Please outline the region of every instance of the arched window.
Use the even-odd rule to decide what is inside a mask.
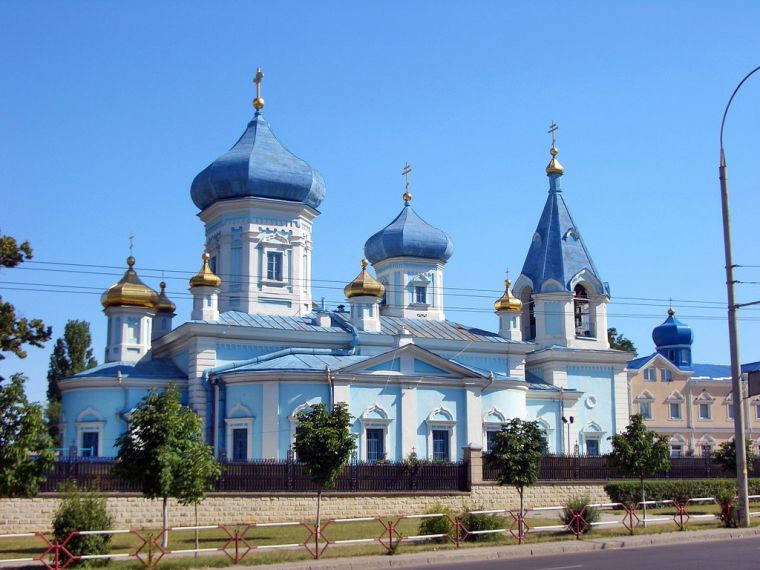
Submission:
[[[576,336],[581,337],[590,337],[592,338],[596,336],[592,319],[588,294],[586,289],[583,285],[579,284],[574,287],[574,317]]]
[[[532,294],[532,289],[529,287],[525,287],[521,290],[520,299],[523,304],[523,313],[522,317],[523,329],[523,340],[533,340],[536,336],[535,306]]]

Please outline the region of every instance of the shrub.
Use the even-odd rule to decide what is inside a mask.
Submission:
[[[432,514],[439,513],[447,516],[425,518],[421,520],[418,531],[419,535],[447,534],[451,531],[452,525],[451,521],[456,515],[453,510],[440,504],[435,504],[425,511],[425,514]],[[434,539],[437,542],[446,542],[449,540],[445,537],[438,537]]]
[[[53,534],[56,541],[63,542],[73,531],[92,530],[107,530],[111,528],[112,520],[106,509],[106,499],[92,490],[79,490],[75,484],[64,488],[65,495],[58,507],[53,518]],[[111,535],[104,534],[77,536],[67,543],[66,547],[73,555],[90,555],[107,554],[110,550]]]
[[[718,494],[727,490],[733,491],[735,487],[735,481],[717,479],[715,480],[649,480],[644,482],[644,486],[647,500],[657,501],[674,500],[682,502],[692,498],[703,497],[714,497]],[[639,483],[634,481],[613,482],[605,485],[605,491],[612,502],[635,505],[640,501],[641,491]],[[749,483],[750,493],[754,494],[756,490],[760,490],[760,480],[754,479]]]
[[[715,498],[719,505],[721,510],[720,515],[720,519],[725,528],[732,528],[736,527],[736,520],[734,516],[736,492],[734,487],[720,490],[719,492],[715,494]]]
[[[464,513],[462,522],[467,532],[502,529],[506,527],[504,517],[493,514],[488,514],[474,513],[469,510]],[[501,534],[498,533],[490,533],[486,534],[473,534],[467,535],[467,540],[481,542],[497,540]],[[477,507],[471,510],[485,510],[481,507]]]
[[[568,525],[573,532],[579,532],[584,534],[590,532],[593,528],[591,524],[599,521],[600,517],[600,511],[591,505],[591,499],[587,496],[577,496],[569,499],[565,505],[562,512],[559,516],[564,525]],[[582,521],[574,518],[576,513],[581,513]]]

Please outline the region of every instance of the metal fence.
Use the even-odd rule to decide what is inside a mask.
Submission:
[[[546,481],[562,481],[579,480],[600,481],[625,478],[607,464],[607,456],[547,454],[541,460],[539,480]],[[667,479],[695,479],[734,478],[734,474],[723,470],[720,466],[712,462],[709,457],[673,457],[671,461],[671,468],[667,471],[660,472],[654,478]],[[496,471],[484,464],[483,473],[483,479],[487,481],[493,481],[497,479]],[[754,462],[749,472],[749,476],[760,476],[760,458]]]
[[[468,491],[468,464],[462,462],[452,463],[420,462],[392,462],[374,463],[352,462],[344,468],[338,478],[335,490],[347,492],[396,491]],[[302,463],[286,460],[258,460],[247,462],[222,462],[222,476],[214,484],[215,491],[246,492],[300,492],[317,490],[310,480]],[[92,486],[102,491],[140,492],[140,487],[123,481],[112,474],[112,469],[116,462],[113,458],[63,457],[56,462],[40,489],[43,493],[58,491],[68,482],[76,481],[79,486]]]

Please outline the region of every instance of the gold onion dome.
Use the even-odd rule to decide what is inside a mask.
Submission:
[[[127,306],[142,307],[152,309],[156,308],[159,298],[156,292],[141,281],[133,268],[136,260],[132,255],[127,258],[128,268],[123,277],[119,281],[104,292],[101,298],[101,302],[104,308],[115,306]]]
[[[373,278],[366,270],[369,263],[367,259],[362,259],[361,264],[362,269],[359,275],[343,289],[346,298],[350,298],[360,296],[371,296],[380,298],[384,296],[385,292],[385,286]]]
[[[508,278],[505,282],[505,293],[494,303],[495,311],[521,312],[522,308],[522,301],[515,297],[510,290],[511,282]]]
[[[190,279],[190,287],[205,286],[218,288],[221,284],[222,280],[218,276],[214,274],[209,265],[210,255],[206,252],[202,255],[203,263],[202,267],[197,274]]]
[[[157,312],[168,313],[174,313],[176,310],[176,306],[167,296],[165,292],[166,284],[163,280],[160,284],[160,291],[157,302],[156,307]]]
[[[564,173],[564,168],[561,164],[556,157],[559,152],[555,145],[550,150],[550,154],[553,156],[546,168],[546,174],[558,174],[560,175]]]

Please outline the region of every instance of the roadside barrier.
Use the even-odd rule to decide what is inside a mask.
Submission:
[[[416,514],[393,517],[327,518],[321,527],[302,522],[246,523],[236,525],[214,525],[173,527],[166,530],[169,536],[175,532],[196,531],[195,548],[170,549],[162,546],[162,532],[149,533],[136,529],[75,531],[58,543],[49,533],[39,532],[0,535],[0,548],[8,541],[26,539],[38,539],[41,552],[35,556],[23,558],[0,559],[0,567],[10,564],[38,563],[49,570],[64,570],[76,561],[95,560],[135,560],[146,568],[154,568],[167,556],[224,554],[237,565],[252,553],[281,549],[305,549],[313,559],[319,559],[328,547],[365,544],[377,544],[392,554],[400,544],[439,539],[451,543],[458,549],[464,541],[482,535],[498,535],[510,537],[521,545],[529,534],[548,532],[573,534],[578,541],[593,527],[607,527],[622,526],[632,535],[639,526],[651,524],[674,524],[678,530],[684,530],[691,520],[724,520],[733,512],[731,501],[721,504],[721,514],[694,514],[688,510],[698,504],[719,504],[713,497],[704,497],[680,501],[674,500],[641,502],[632,506],[619,503],[591,504],[577,512],[561,506],[539,507],[520,511],[501,509],[472,511],[463,517],[442,513]],[[78,555],[71,552],[69,547],[74,537],[88,535],[132,535],[135,545],[127,552],[108,554]],[[304,529],[305,539],[298,542],[278,544],[260,544],[261,540],[253,536],[254,529],[298,526]],[[403,521],[421,520],[442,518],[449,532],[404,535],[399,529]],[[377,522],[377,533],[370,536],[344,539],[329,538],[333,529],[345,524]],[[472,530],[467,528],[467,515],[494,515],[504,520],[504,526],[498,529]],[[564,514],[565,523],[551,525],[528,524],[527,518],[542,519],[549,513]],[[212,547],[201,547],[197,538],[200,531],[221,531],[218,539],[205,538],[204,542],[216,539],[220,544]],[[673,515],[640,517],[645,504],[649,507],[672,507]],[[587,511],[592,508],[604,514],[605,520],[591,521]],[[760,495],[750,496],[750,500],[760,501]],[[749,512],[750,517],[760,516],[760,512]],[[622,512],[622,519],[611,518]]]

